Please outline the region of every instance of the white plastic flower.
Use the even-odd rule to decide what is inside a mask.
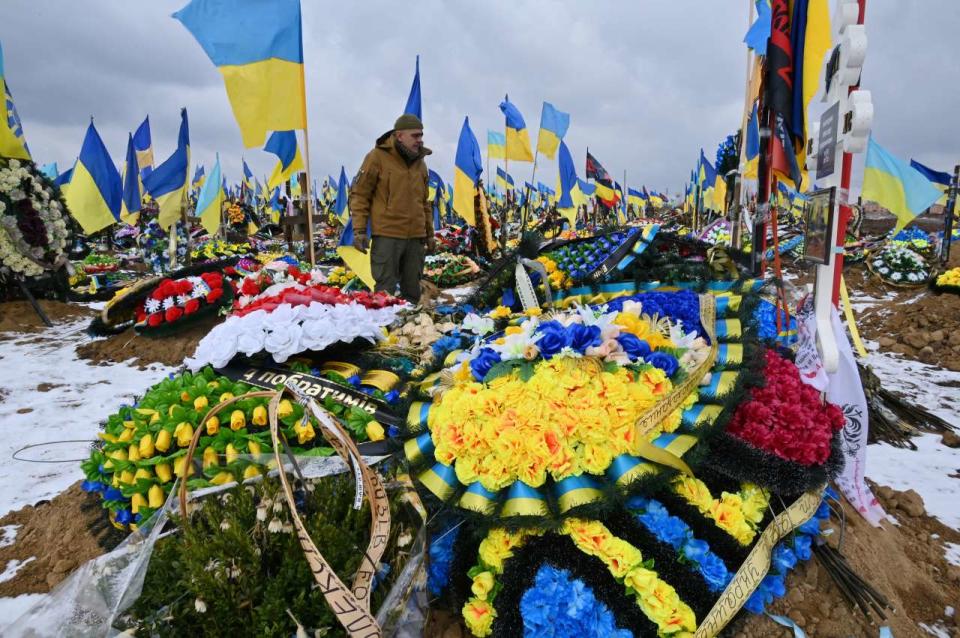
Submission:
[[[461,328],[466,331],[471,332],[480,336],[483,336],[492,332],[494,328],[494,321],[490,318],[480,316],[474,313],[468,313],[465,317],[461,324]]]

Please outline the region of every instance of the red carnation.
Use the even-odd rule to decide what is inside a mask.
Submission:
[[[222,274],[215,272],[209,272],[201,274],[201,279],[211,287],[211,288],[222,287],[223,279]]]
[[[222,287],[214,290],[207,294],[206,299],[207,303],[213,304],[222,297],[223,293]]]
[[[169,323],[176,321],[183,315],[183,310],[180,308],[175,306],[170,308],[165,311],[164,316],[165,320]]]
[[[184,313],[188,315],[192,314],[198,310],[200,306],[199,299],[194,298],[187,301],[184,307]]]
[[[260,287],[249,278],[244,280],[241,286],[240,290],[243,295],[251,296],[256,295],[260,293]]]
[[[177,285],[177,293],[180,295],[186,295],[190,293],[193,289],[193,283],[186,279],[178,282]]]
[[[160,325],[164,320],[162,312],[157,312],[150,314],[147,318],[147,324],[151,327],[156,327]]]

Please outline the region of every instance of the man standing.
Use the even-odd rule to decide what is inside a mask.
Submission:
[[[420,282],[426,249],[433,250],[435,246],[431,205],[428,201],[428,170],[423,158],[433,152],[423,146],[423,124],[415,115],[405,114],[397,119],[393,129],[377,139],[375,148],[367,154],[351,188],[349,202],[354,231],[354,247],[366,254],[368,241],[365,231],[369,220],[372,235],[371,268],[376,290],[396,294],[398,283],[401,297],[416,305],[420,297]]]

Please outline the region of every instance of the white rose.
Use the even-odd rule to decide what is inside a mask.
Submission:
[[[264,348],[273,355],[274,360],[279,363],[285,362],[289,357],[302,351],[303,347],[301,343],[302,329],[300,323],[293,323],[283,327],[277,326],[267,335],[264,341]]]

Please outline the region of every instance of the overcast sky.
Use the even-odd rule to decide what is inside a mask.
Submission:
[[[566,0],[457,2],[368,0],[351,2],[302,2],[312,169],[316,176],[337,175],[343,163],[351,177],[379,134],[389,129],[407,100],[416,54],[420,53],[426,143],[435,151],[428,163],[446,179],[451,177],[456,141],[466,114],[485,154],[487,129],[503,130],[503,118],[497,106],[506,92],[524,115],[534,143],[543,99],[572,114],[567,140],[582,178],[587,147],[619,181],[626,170],[628,185],[676,192],[686,179],[702,146],[712,161],[718,142],[738,128],[744,95],[747,0],[572,1]],[[156,161],[163,161],[175,146],[179,107],[189,108],[192,162],[210,166],[217,151],[229,181],[239,180],[241,155],[261,179],[276,163],[272,155],[242,146],[219,73],[183,26],[169,16],[187,0],[5,0],[0,31],[6,69],[30,148],[39,164],[56,160],[63,171],[74,162],[91,114],[115,161],[122,163],[128,133],[149,113]],[[874,136],[888,150],[906,159],[913,157],[945,172],[960,160],[958,120],[960,76],[960,3],[956,0],[869,0],[867,9],[868,51],[862,86],[872,91],[876,111]],[[555,162],[540,160],[537,177],[553,187],[556,182]],[[530,180],[530,163],[510,165],[515,179]],[[858,190],[863,157],[855,163],[854,191]]]

